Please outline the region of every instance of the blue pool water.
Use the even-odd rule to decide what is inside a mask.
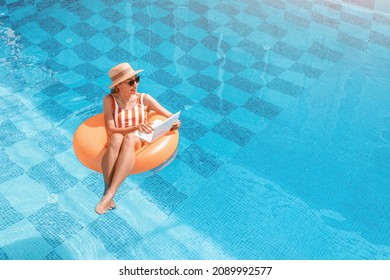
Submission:
[[[0,0],[0,259],[390,259],[390,15],[329,0],[194,1],[182,0],[163,1],[57,0]],[[176,158],[165,168],[129,177],[119,191],[117,198],[118,209],[102,216],[95,214],[94,209],[103,192],[102,176],[86,168],[75,157],[72,147],[73,132],[85,119],[102,111],[102,99],[110,82],[106,73],[113,65],[128,60],[136,69],[145,68],[139,90],[150,93],[171,111],[182,111],[179,148]]]

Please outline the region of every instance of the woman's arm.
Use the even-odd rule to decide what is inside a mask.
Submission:
[[[148,94],[144,94],[144,103],[145,105],[150,107],[151,109],[164,116],[168,118],[174,115],[165,108],[155,99],[150,95]],[[181,123],[179,119],[178,121],[173,124],[171,130],[173,130],[178,129],[181,125]]]
[[[119,128],[115,127],[115,123],[113,118],[112,109],[112,101],[111,97],[108,95],[104,97],[103,105],[104,113],[105,126],[106,130],[108,136],[111,137],[112,134],[116,133],[120,133],[124,135],[131,133],[137,130],[144,133],[149,133],[153,131],[153,128],[146,124],[141,124],[136,126],[132,126],[125,128]]]
[[[150,107],[153,110],[159,114],[169,118],[169,117],[173,115],[171,112],[170,112],[165,108],[155,99],[150,95],[148,94],[144,94],[144,103],[145,105]]]

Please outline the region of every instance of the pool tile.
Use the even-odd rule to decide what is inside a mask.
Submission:
[[[63,260],[63,258],[55,251],[51,251],[50,253],[46,255],[44,259],[47,260]]]
[[[151,64],[159,68],[162,68],[172,63],[173,62],[165,57],[165,56],[158,52],[153,50],[152,50],[149,52],[142,56],[142,60],[145,61],[145,65]]]
[[[209,131],[201,138],[194,143],[201,147],[207,152],[211,154],[217,158],[225,162],[231,159],[241,148],[241,146],[233,141],[229,140],[217,133],[213,131]]]
[[[55,60],[45,61],[44,64],[48,66],[47,67],[48,69],[52,69],[52,67],[56,67],[60,69],[62,73],[66,72],[67,71],[71,68],[82,63],[82,61],[80,61],[80,58],[73,49],[65,49],[59,53],[56,57]],[[53,66],[51,62],[55,62]],[[80,46],[80,43],[79,45],[76,46]]]
[[[50,34],[49,34],[44,30],[41,28],[37,22],[31,22],[26,24],[19,28],[19,32],[21,32],[30,42],[34,44],[38,44],[50,38]],[[36,30],[36,32],[32,33],[33,32],[28,32],[31,30]]]
[[[228,115],[231,111],[235,109],[237,106],[229,102],[222,99],[216,95],[215,94],[211,94],[206,97],[200,101],[201,105],[208,108],[212,110],[216,113],[220,115],[224,116]]]
[[[99,68],[92,64],[87,62],[88,63],[86,63],[79,65],[76,66],[72,68],[73,71],[87,79],[92,81],[96,79],[101,77],[107,73],[104,72]]]
[[[69,90],[69,87],[66,86],[62,83],[54,83],[56,84],[52,84],[42,90],[43,93],[50,97],[54,97],[54,96],[65,92]]]
[[[66,109],[55,101],[56,100],[50,99],[36,107],[36,109],[41,111],[44,112],[44,116],[51,121],[56,122],[66,119],[71,113],[70,111]]]
[[[337,41],[349,46],[353,48],[359,50],[364,51],[366,50],[368,46],[367,42],[364,41],[344,32],[339,32],[337,37]]]
[[[98,58],[102,55],[102,53],[94,47],[89,44],[90,43],[84,42],[80,44],[72,48],[72,49],[77,55],[81,59],[85,61],[90,61],[94,60]]]
[[[221,26],[222,26],[228,23],[230,19],[228,16],[214,9],[210,9],[212,10],[208,10],[200,19],[206,18],[205,19],[207,20],[202,20],[202,26],[208,27],[212,27],[211,32],[214,28],[214,30]],[[216,25],[213,23],[215,23],[219,26],[214,26]]]
[[[85,80],[85,77],[82,76],[77,74],[73,71],[66,71],[68,72],[61,73],[56,76],[56,80],[64,84],[70,84],[68,85],[76,84],[80,82]]]
[[[152,30],[142,29],[144,30],[137,31],[135,34],[135,38],[137,39],[144,44],[144,45],[154,49],[155,48],[163,42],[164,40],[163,38],[154,32],[150,31]],[[129,36],[128,33],[127,36]]]
[[[107,93],[103,88],[99,86],[94,83],[88,83],[81,86],[74,88],[74,91],[78,92],[81,96],[85,96],[88,100],[97,100],[95,99],[100,98],[103,96]]]
[[[387,36],[381,33],[379,33],[374,31],[370,33],[370,35],[369,42],[372,43],[377,44],[383,46],[387,48],[390,48],[390,36]]]
[[[50,193],[40,183],[33,180],[25,174],[22,175],[14,177],[8,181],[0,188],[0,192],[8,201],[16,211],[25,217],[29,216],[33,214],[42,207],[47,204]]]
[[[178,60],[177,63],[183,65],[192,69],[199,72],[205,69],[209,66],[209,63],[205,61],[194,57],[190,55],[185,55]]]
[[[285,3],[281,0],[264,0],[264,4],[268,5],[268,6],[282,10],[285,9]]]
[[[136,246],[142,239],[142,236],[131,227],[125,220],[114,213],[110,212],[100,217],[90,224],[87,228],[90,234],[100,241],[104,246],[106,250],[112,254],[118,259],[127,259],[125,260],[135,259],[133,250]]]
[[[100,31],[103,31],[112,26],[112,22],[98,14],[94,14],[94,15],[85,20],[82,21],[92,26],[96,29]],[[78,20],[77,22],[79,22]]]
[[[182,82],[182,79],[178,78],[179,77],[174,76],[167,72],[163,70],[157,70],[159,71],[154,72],[149,75],[149,78],[168,88],[174,87]]]
[[[192,21],[196,20],[199,16],[200,15],[202,15],[208,11],[208,7],[198,2],[190,2],[187,9],[185,9],[181,15],[179,12],[179,15],[182,19],[190,21]]]
[[[203,88],[205,91],[212,92],[219,86],[220,82],[208,76],[201,74],[198,73],[188,79],[189,83],[196,87]]]
[[[154,18],[149,15],[148,15],[141,11],[133,15],[132,19],[140,25],[145,28],[146,28],[151,25],[157,21],[158,20]]]
[[[216,94],[220,98],[234,105],[239,106],[240,106],[246,102],[246,101],[251,95],[250,93],[243,91],[237,88],[226,83],[227,84],[224,84]]]
[[[260,133],[263,129],[267,127],[270,122],[268,118],[260,116],[241,107],[239,107],[228,115],[227,117],[233,122],[247,129],[256,133]]]
[[[57,61],[53,59],[49,59],[47,60],[46,60],[41,64],[44,69],[49,70],[51,70],[59,74],[69,71],[69,67],[61,63],[57,63],[62,61]],[[64,59],[66,55],[71,55],[67,57],[69,60],[77,56],[71,51],[70,53],[66,51],[56,57],[63,56],[64,54]],[[71,63],[70,62],[70,66],[72,66],[75,64]],[[43,85],[47,85],[47,81],[43,83],[45,84]]]
[[[242,107],[256,114],[269,119],[272,119],[280,113],[283,109],[273,104],[255,97],[251,97]]]
[[[181,115],[180,119],[182,124],[180,130],[181,135],[186,138],[193,141],[203,136],[208,130],[208,129],[199,122],[197,121]]]
[[[35,143],[30,141],[30,139],[26,139],[15,143],[13,145],[6,147],[4,151],[5,151],[9,158],[10,162],[15,164],[25,170],[38,163],[47,160],[50,156]]]
[[[195,103],[193,101],[184,95],[172,90],[169,90],[163,94],[159,96],[158,101],[165,106],[169,107],[170,108],[174,111],[184,111],[186,106],[191,106]]]
[[[272,51],[278,54],[286,57],[292,60],[297,60],[302,56],[304,52],[303,51],[292,46],[288,44],[281,41],[271,48]]]
[[[89,0],[80,0],[78,1],[74,1],[75,3],[78,2],[89,8],[89,9],[95,13],[98,13],[102,11],[108,7],[106,6],[114,6],[116,2],[121,2],[119,1],[109,1],[105,0],[95,1],[92,6],[91,3]]]
[[[50,159],[46,161],[38,164],[30,168],[27,172],[28,176],[36,181],[41,183],[51,193],[58,194],[66,190],[71,187],[72,187],[76,184],[78,180],[70,174],[66,172],[64,168],[54,159]]]
[[[149,177],[143,182],[139,186],[142,194],[150,201],[151,201],[165,213],[169,215],[187,199],[187,195],[177,191],[173,186],[158,175],[154,175]]]
[[[187,164],[193,170],[206,178],[210,177],[222,166],[223,162],[216,157],[208,153],[196,144],[192,144],[178,155],[178,158]]]
[[[214,111],[199,104],[194,104],[187,110],[183,112],[182,113],[181,118],[183,117],[182,116],[190,118],[190,120],[194,120],[195,121],[200,125],[200,124],[204,127],[206,132],[217,124],[223,117],[223,116],[218,114]],[[190,137],[190,139],[195,139],[191,137]],[[183,127],[183,125],[181,129],[182,131]],[[203,127],[202,130],[203,132]]]
[[[342,59],[343,56],[342,53],[336,50],[330,48],[320,43],[316,42],[314,42],[310,47],[308,50],[309,53],[316,56],[329,61],[333,62],[337,62]]]
[[[264,72],[270,75],[277,77],[283,73],[286,69],[272,64],[273,63],[267,63],[263,61],[258,61],[260,62],[255,63],[252,67],[259,71]]]
[[[41,27],[47,32],[51,35],[53,36],[63,30],[65,27],[63,24],[54,18],[50,17],[45,17],[47,18],[38,19],[38,22]]]
[[[291,96],[296,97],[300,95],[304,92],[305,89],[302,87],[294,84],[288,81],[278,78],[275,79],[269,83],[267,85],[268,88],[278,91]]]
[[[220,12],[225,14],[230,17],[234,17],[239,14],[239,10],[232,6],[233,5],[219,3],[213,8],[216,10]]]
[[[198,27],[208,31],[211,32],[219,27],[220,25],[214,21],[209,17],[209,18],[204,17],[206,16],[200,16],[196,21],[192,22],[192,24]]]
[[[116,10],[109,7],[100,12],[100,16],[101,15],[105,18],[115,23],[120,20],[126,17],[121,13]]]
[[[346,12],[342,12],[341,15],[341,20],[358,26],[365,29],[370,29],[371,25],[371,21],[369,19],[359,16],[351,14]]]
[[[191,50],[198,42],[196,40],[189,37],[180,32],[179,32],[175,34],[170,38],[170,42],[175,45],[179,46],[183,51],[187,52]]]
[[[237,46],[240,45],[242,41],[240,41],[240,43],[236,46],[238,47],[233,47],[226,53],[226,57],[233,61],[238,63],[245,67],[250,68],[256,62],[262,58],[259,57],[263,54],[258,53],[263,51],[259,50],[256,50],[252,53],[246,51]],[[254,53],[257,52],[257,54]],[[260,56],[256,56],[259,55],[261,55]]]
[[[176,30],[180,30],[186,26],[187,26],[188,22],[181,19],[173,14],[169,14],[164,17],[159,19],[161,22],[170,27],[171,31],[170,29],[169,32],[166,33],[169,34],[173,33],[173,31],[172,29]]]
[[[8,237],[7,240],[2,240],[1,245],[0,245],[5,253],[7,254],[10,260],[41,260],[54,248],[44,240],[41,235],[35,228],[27,219],[23,219],[23,220],[13,225],[2,231],[3,235]]]
[[[71,143],[61,132],[56,129],[52,129],[50,130],[46,130],[38,133],[33,139],[42,149],[52,156],[57,154],[63,152],[71,147]],[[50,141],[47,140],[50,139]]]
[[[98,30],[93,27],[89,24],[84,22],[78,22],[70,27],[70,28],[73,32],[79,36],[85,41],[89,40],[91,37],[95,36],[98,31]]]
[[[33,224],[37,231],[41,233],[42,236],[51,246],[56,247],[67,239],[75,234],[84,228],[66,212],[61,209],[58,205],[54,204],[48,204],[42,208],[34,214],[27,219]]]
[[[300,16],[298,16],[292,13],[286,12],[285,16],[285,20],[292,23],[297,26],[300,27],[308,29],[310,25],[310,20],[304,17]]]
[[[283,38],[287,33],[287,30],[284,29],[276,25],[265,23],[257,27],[258,30],[265,33],[269,34],[269,35],[274,37],[279,40]]]
[[[105,183],[104,182],[103,175],[100,173],[90,173],[88,176],[84,177],[81,181],[82,184],[86,186],[87,189],[95,194],[99,199],[103,196]],[[120,188],[119,188],[115,197],[117,201],[118,201],[135,187],[135,185],[130,178],[129,176],[129,180],[126,180],[122,183]]]
[[[98,32],[100,33],[96,33],[96,35],[92,36],[88,41],[91,45],[96,46],[97,50],[102,51],[100,52],[105,53],[112,49],[116,45],[112,40],[112,39],[107,37],[104,33]]]
[[[170,164],[168,168],[163,169],[163,172],[157,173],[160,177],[167,181],[171,183],[172,185],[177,191],[186,195],[189,197],[193,194],[197,192],[202,186],[206,185],[207,179],[195,172],[186,164],[181,160],[175,157],[175,160]],[[188,145],[184,145],[183,148],[180,144],[179,149],[179,153],[183,150],[190,146]],[[191,174],[191,176],[183,176],[183,174]],[[196,184],[192,183],[196,181]]]
[[[214,35],[208,35],[208,36],[204,38],[201,40],[202,44],[212,51],[213,52],[224,52],[224,53],[228,52],[231,48],[231,47],[228,43],[224,41],[222,36],[218,37]]]
[[[5,197],[1,194],[0,195],[0,210],[2,213],[2,218],[0,221],[0,231],[2,231],[8,228],[14,224],[17,223],[23,219],[24,217],[12,207]]]
[[[1,138],[0,139],[0,146],[3,147],[9,146],[26,138],[25,133],[24,133],[18,129],[17,128],[11,121],[7,119],[7,120],[1,123],[0,126],[0,130],[2,134]]]
[[[193,47],[188,53],[188,55],[190,55],[195,58],[205,61],[209,62],[211,66],[211,64],[218,59],[219,54],[215,51],[213,51],[206,47],[201,43],[199,43]],[[183,52],[183,56],[184,55],[187,53]]]
[[[310,1],[306,0],[289,0],[288,3],[300,8],[306,9],[307,10],[311,10],[313,5],[314,4]]]
[[[97,197],[101,197],[103,195],[104,191],[104,179],[102,175],[102,174],[94,172],[92,173],[90,173],[80,181],[87,189],[96,194]]]
[[[237,49],[238,48],[246,52],[251,54],[258,59],[260,59],[264,56],[265,52],[265,51],[262,46],[257,43],[256,42],[245,38],[237,45]]]
[[[190,10],[196,13],[201,15],[205,13],[209,10],[208,6],[202,4],[198,2],[190,2],[188,6]]]
[[[389,26],[390,26],[390,17],[380,13],[374,13],[373,16],[373,21],[379,23]]]
[[[340,24],[338,19],[332,18],[325,15],[321,13],[312,12],[312,15],[311,20],[321,25],[332,28],[337,30]]]
[[[10,117],[16,115],[21,114],[27,111],[28,111],[28,109],[18,97],[14,95],[6,95],[4,96],[0,96],[0,114]]]
[[[3,251],[4,250],[0,248],[0,260],[9,260],[9,258],[7,254]]]
[[[50,38],[39,44],[39,46],[40,48],[47,52],[50,57],[54,57],[58,55],[64,48],[63,44],[60,43],[56,40],[52,38]]]
[[[94,12],[87,8],[83,5],[79,3],[75,3],[65,7],[67,9],[76,16],[82,21],[83,21],[93,16],[94,14]]]
[[[259,84],[256,82],[251,81],[246,78],[236,75],[235,77],[227,81],[227,83],[234,87],[235,87],[247,93],[252,94],[253,94],[259,91],[263,86],[260,84]],[[258,81],[257,77],[256,79],[251,79],[254,80]]]
[[[6,7],[5,7],[8,15],[9,15],[10,20],[13,22],[21,20],[27,17],[30,17],[37,14],[36,13],[37,11],[35,7],[30,5],[23,5],[24,7],[19,8],[15,10],[14,11],[11,7],[7,7],[12,4],[10,4]]]
[[[224,118],[211,130],[227,139],[236,143],[241,146],[245,146],[251,139],[251,138],[255,136],[255,133],[233,122],[229,119],[228,118]]]
[[[119,204],[127,206],[125,207],[119,205],[116,214],[127,222],[131,228],[137,232],[142,236],[146,236],[156,230],[165,225],[167,220],[169,216],[163,212],[149,195],[145,196],[143,195],[143,191],[139,188],[131,190],[126,196],[125,195]]]
[[[106,53],[106,56],[113,61],[119,63],[125,61],[134,61],[137,59],[126,50],[119,46],[116,46]]]
[[[307,76],[313,78],[319,78],[324,72],[323,70],[317,69],[311,66],[297,62],[289,69],[300,73],[303,73]]]

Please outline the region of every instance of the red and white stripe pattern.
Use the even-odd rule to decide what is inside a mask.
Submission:
[[[138,125],[141,123],[146,122],[147,118],[146,109],[144,105],[143,100],[144,94],[140,94],[135,105],[132,109],[125,110],[120,107],[115,98],[111,93],[112,101],[112,109],[115,125],[116,127],[120,128],[124,128]]]

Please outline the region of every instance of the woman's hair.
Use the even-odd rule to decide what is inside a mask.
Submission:
[[[117,86],[114,86],[111,90],[111,94],[114,94],[119,92],[119,88],[118,90]]]

